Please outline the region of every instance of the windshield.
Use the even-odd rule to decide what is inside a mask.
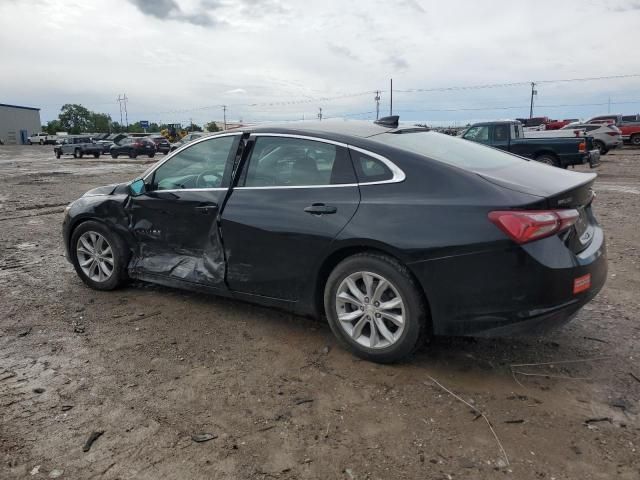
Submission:
[[[461,168],[477,171],[507,167],[528,160],[477,143],[460,138],[434,132],[414,132],[410,133],[385,133],[369,138],[371,140],[414,153]]]

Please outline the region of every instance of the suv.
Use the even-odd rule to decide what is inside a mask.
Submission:
[[[54,151],[56,158],[60,158],[62,155],[73,154],[74,158],[82,158],[85,154],[92,155],[96,158],[99,158],[102,150],[101,146],[93,142],[91,138],[87,136],[67,136],[54,147]]]
[[[171,149],[171,146],[168,140],[164,136],[160,135],[154,135],[148,138],[155,143],[157,152],[165,154],[165,155],[169,153]]]
[[[135,158],[139,155],[148,155],[149,158],[153,158],[156,152],[156,148],[154,142],[146,138],[125,137],[115,143],[110,147],[110,151],[112,158],[118,158],[119,155],[127,155],[131,158]]]
[[[622,146],[622,138],[620,129],[613,124],[590,124],[572,123],[563,127],[562,130],[582,130],[586,132],[586,135],[593,137],[594,147],[598,149],[601,155],[604,155],[612,149]]]

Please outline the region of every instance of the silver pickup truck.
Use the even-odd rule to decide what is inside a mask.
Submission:
[[[95,143],[90,137],[84,136],[67,136],[54,146],[54,152],[57,159],[64,155],[72,154],[76,158],[81,158],[85,155],[92,155],[96,158],[99,158],[102,151],[102,145]]]

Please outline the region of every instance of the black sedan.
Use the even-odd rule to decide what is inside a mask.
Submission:
[[[155,144],[152,140],[145,138],[126,137],[119,140],[110,147],[110,153],[113,158],[118,158],[119,155],[126,155],[130,158],[135,158],[139,155],[146,155],[150,158],[154,157],[156,152],[156,148]]]
[[[607,269],[604,235],[592,212],[594,174],[564,171],[465,140],[419,129],[398,127],[394,117],[376,123],[327,121],[248,129],[198,139],[160,161],[135,181],[93,189],[67,207],[63,226],[65,251],[81,279],[92,288],[110,291],[131,278],[222,295],[290,310],[303,315],[325,316],[340,342],[360,357],[379,362],[394,362],[410,354],[429,335],[502,335],[542,331],[570,320],[604,285]]]

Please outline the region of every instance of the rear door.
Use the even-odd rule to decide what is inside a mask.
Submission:
[[[240,173],[238,187],[234,188],[221,215],[221,227],[227,263],[227,285],[234,291],[294,301],[298,299],[326,254],[332,241],[351,219],[359,206],[360,194],[346,145],[312,137],[274,134],[255,134],[250,137],[248,148],[249,154]]]

